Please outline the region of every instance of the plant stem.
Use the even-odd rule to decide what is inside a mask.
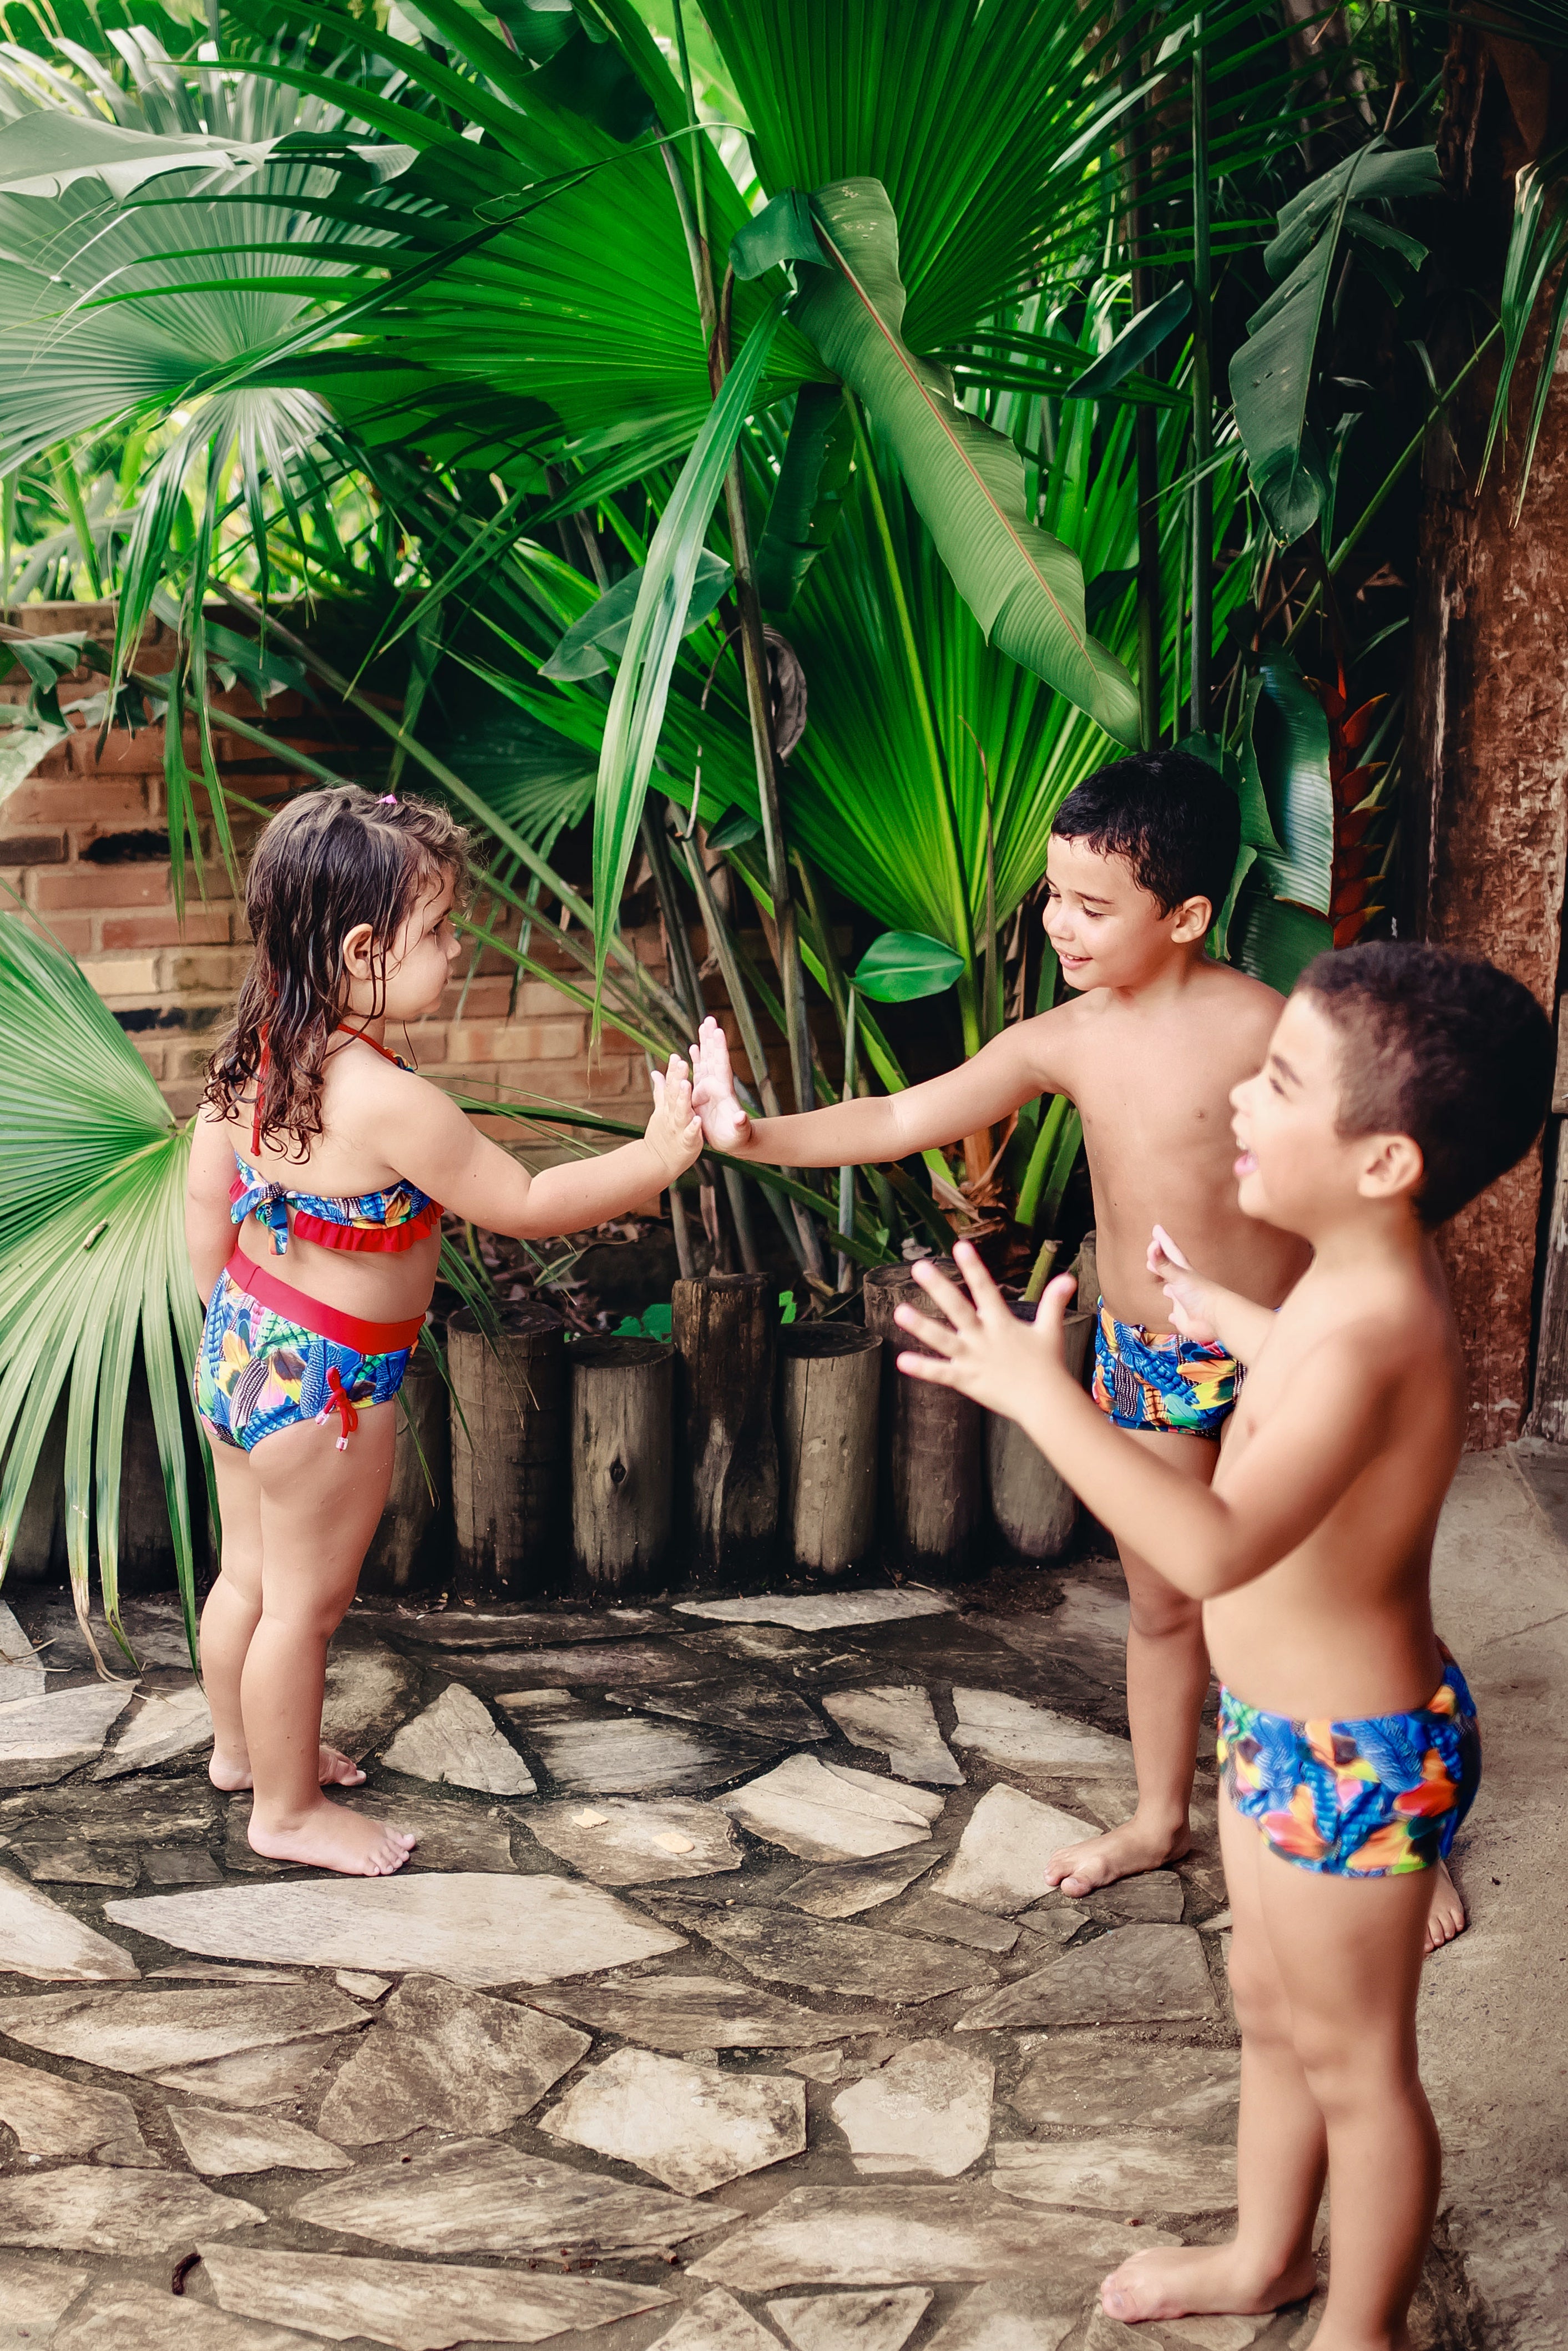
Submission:
[[[645,801],[641,822],[642,836],[653,875],[665,935],[671,968],[686,1011],[689,1034],[694,1041],[704,1016],[700,982],[689,936],[678,902],[664,824]],[[726,1167],[723,1179],[735,1219],[745,1271],[758,1271],[755,1240],[737,1171]],[[706,1192],[713,1189],[712,1171],[706,1161],[699,1162],[699,1184]],[[716,1225],[721,1224],[716,1201],[711,1211]]]
[[[852,413],[860,470],[883,559],[889,595],[895,613],[910,684],[932,773],[937,804],[944,815],[948,875],[960,935],[956,945],[966,959],[969,986],[958,989],[967,1051],[974,1052],[984,1040],[977,1032],[973,991],[977,958],[967,882],[947,767],[936,730],[925,674],[894,545],[891,528],[858,402],[845,392]]]
[[[688,121],[692,135],[691,144],[695,215],[698,237],[706,254],[708,247],[706,194],[696,107],[681,0],[673,0],[674,24]]]
[[[859,996],[851,989],[844,1030],[844,1075],[842,1100],[847,1103],[854,1099],[856,1089],[856,1017]],[[852,1163],[840,1167],[838,1231],[843,1238],[853,1232],[855,1199],[855,1171]],[[851,1287],[851,1264],[841,1248],[838,1255],[836,1286],[841,1293]]]
[[[1213,486],[1208,465],[1212,455],[1210,206],[1208,179],[1207,67],[1203,43],[1204,21],[1201,10],[1194,19],[1192,77],[1192,144],[1194,187],[1194,244],[1192,402],[1193,444],[1191,628],[1189,724],[1194,732],[1206,732],[1208,724],[1213,642],[1212,539],[1213,536]]]
[[[813,1106],[810,1028],[794,904],[789,892],[786,840],[774,746],[765,642],[756,590],[742,462],[738,445],[725,481],[726,511],[731,544],[735,600],[739,617],[741,653],[768,881],[776,934],[776,956],[781,983],[796,1110],[805,1112]],[[667,166],[688,249],[708,359],[710,384],[716,396],[728,371],[728,352],[723,346],[708,250],[698,230],[680,172],[666,147]]]
[[[1038,1304],[1051,1276],[1060,1242],[1053,1235],[1043,1241],[1035,1259],[1023,1295],[1023,1303]]]
[[[741,1040],[766,1115],[779,1116],[779,1101],[769,1074],[756,1018],[738,958],[735,939],[711,885],[697,842],[679,833],[678,813],[671,803],[670,812],[676,820],[677,837],[712,947],[717,956],[729,1000],[740,1028]],[[823,1279],[823,1260],[814,1222],[798,1202],[786,1211],[778,1195],[763,1184],[765,1194],[801,1264],[819,1280]]]
[[[1163,730],[1161,573],[1158,509],[1159,492],[1157,421],[1153,406],[1140,401],[1134,417],[1137,525],[1139,685],[1142,739],[1145,748],[1158,747]],[[1127,236],[1132,256],[1131,299],[1134,315],[1148,308],[1155,298],[1154,273],[1143,257],[1147,244],[1147,164],[1143,143],[1146,110],[1142,102],[1129,111],[1127,133],[1121,142],[1129,192]],[[1116,15],[1123,32],[1121,80],[1124,93],[1137,89],[1142,74],[1135,34],[1129,29],[1130,0],[1117,0]]]

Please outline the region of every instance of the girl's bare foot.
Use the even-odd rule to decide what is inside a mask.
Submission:
[[[1101,2304],[1106,2314],[1124,2324],[1200,2314],[1260,2314],[1310,2296],[1316,2283],[1315,2262],[1309,2252],[1299,2263],[1276,2275],[1260,2277],[1255,2270],[1243,2264],[1235,2242],[1208,2247],[1157,2249],[1134,2255],[1103,2282]]]
[[[1162,1868],[1186,1855],[1191,1848],[1191,1832],[1185,1821],[1176,1831],[1145,1823],[1137,1816],[1080,1844],[1061,1848],[1052,1855],[1047,1867],[1047,1881],[1070,1896],[1082,1896],[1123,1878]]]
[[[215,1746],[209,1765],[209,1776],[214,1784],[227,1792],[249,1789],[254,1785],[248,1756],[242,1750],[235,1754]],[[324,1742],[319,1747],[319,1777],[321,1785],[354,1786],[362,1783],[365,1775],[354,1761]]]
[[[246,1836],[252,1849],[265,1857],[350,1874],[374,1876],[393,1874],[404,1865],[417,1842],[416,1835],[365,1817],[324,1798],[301,1818],[282,1826],[259,1825],[253,1812]]]
[[[1430,1909],[1428,1915],[1425,1949],[1429,1954],[1464,1932],[1468,1920],[1462,1898],[1445,1864],[1439,1862],[1434,1871]]]

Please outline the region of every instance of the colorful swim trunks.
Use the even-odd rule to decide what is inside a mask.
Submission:
[[[1362,1720],[1293,1720],[1253,1708],[1222,1688],[1219,1706],[1218,1755],[1224,1785],[1236,1809],[1258,1825],[1273,1852],[1302,1867],[1328,1875],[1375,1876],[1419,1871],[1446,1857],[1479,1786],[1481,1758],[1479,1729],[1472,1700],[1460,1669],[1447,1652],[1443,1682],[1427,1708]]]
[[[193,1386],[197,1409],[219,1442],[248,1452],[264,1438],[300,1423],[325,1423],[336,1413],[340,1450],[357,1425],[358,1408],[392,1400],[399,1391],[423,1317],[403,1326],[370,1324],[334,1311],[236,1256],[220,1277],[209,1301]],[[332,1336],[310,1328],[299,1316],[332,1324]]]
[[[1164,1430],[1217,1438],[1234,1405],[1242,1373],[1237,1360],[1217,1343],[1197,1343],[1175,1332],[1151,1332],[1144,1327],[1115,1321],[1100,1300],[1092,1392],[1095,1402],[1117,1427]]]

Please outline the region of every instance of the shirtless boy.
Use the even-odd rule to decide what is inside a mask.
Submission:
[[[1078,786],[1057,812],[1049,852],[1044,926],[1074,998],[1009,1029],[958,1068],[904,1092],[786,1118],[749,1120],[736,1098],[723,1032],[709,1019],[695,1050],[694,1105],[715,1148],[789,1167],[891,1162],[995,1125],[1033,1098],[1060,1092],[1079,1107],[1092,1186],[1101,1298],[1094,1398],[1113,1424],[1186,1479],[1207,1482],[1236,1390],[1237,1367],[1224,1345],[1196,1342],[1171,1328],[1165,1294],[1145,1261],[1156,1218],[1183,1234],[1197,1259],[1250,1301],[1275,1307],[1307,1262],[1300,1240],[1239,1213],[1230,1167],[1228,1099],[1236,1081],[1257,1070],[1281,1006],[1277,993],[1205,954],[1205,937],[1228,889],[1240,838],[1238,799],[1214,770],[1190,755],[1170,751],[1125,758]],[[1052,1857],[1052,1876],[1071,1896],[1181,1856],[1190,1846],[1188,1813],[1199,1721],[1210,1674],[1198,1606],[1124,1540],[1119,1547],[1130,1594],[1126,1702],[1139,1790],[1133,1819]]]
[[[1277,1315],[1194,1270],[1161,1232],[1149,1254],[1180,1330],[1218,1338],[1249,1371],[1211,1487],[1109,1429],[1064,1366],[1061,1331],[1071,1282],[1051,1283],[1033,1328],[1016,1322],[970,1248],[958,1252],[974,1303],[926,1266],[915,1270],[953,1327],[899,1311],[938,1353],[901,1355],[899,1367],[1016,1418],[1098,1516],[1177,1588],[1203,1604],[1207,1637],[1220,1676],[1221,1840],[1234,1924],[1229,1975],[1242,2035],[1238,2235],[1227,2244],[1137,2254],[1104,2282],[1103,2309],[1124,2323],[1194,2313],[1262,2313],[1312,2291],[1312,2227],[1326,2178],[1333,2192],[1329,2301],[1313,2351],[1400,2351],[1437,2199],[1439,2143],[1417,2072],[1415,2019],[1432,1871],[1474,1799],[1480,1736],[1463,1675],[1435,1636],[1428,1588],[1433,1533],[1465,1434],[1465,1368],[1431,1232],[1527,1151],[1550,1102],[1554,1049],[1547,1019],[1522,986],[1491,967],[1421,946],[1368,945],[1316,959],[1284,1008],[1260,1071],[1233,1091],[1241,1211],[1310,1243],[1315,1256]]]

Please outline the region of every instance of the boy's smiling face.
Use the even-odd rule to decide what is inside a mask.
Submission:
[[[1196,896],[1162,914],[1158,900],[1139,883],[1127,859],[1091,847],[1085,839],[1052,835],[1048,851],[1047,899],[1041,921],[1070,987],[1082,991],[1099,987],[1135,988],[1148,984],[1176,950],[1200,948],[1212,917],[1208,899]]]
[[[1341,1056],[1354,1041],[1333,1023],[1311,991],[1297,991],[1285,1004],[1260,1072],[1232,1089],[1239,1207],[1248,1216],[1312,1238],[1363,1202],[1402,1203],[1412,1211],[1424,1170],[1419,1148],[1407,1134],[1343,1134],[1339,1126]]]

